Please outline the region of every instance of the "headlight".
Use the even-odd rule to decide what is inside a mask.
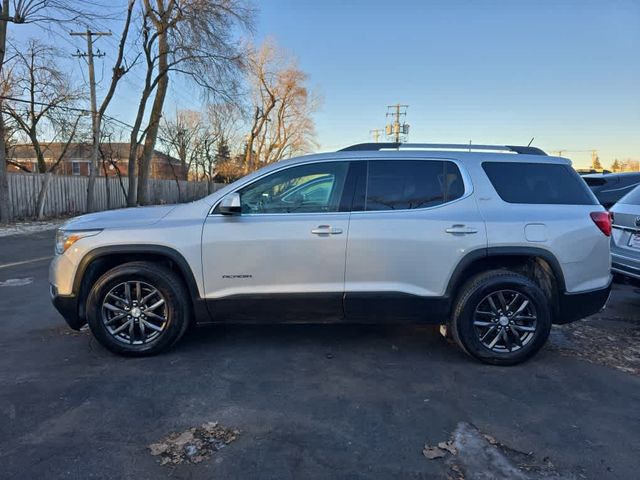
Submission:
[[[56,233],[55,248],[56,254],[63,254],[69,248],[77,241],[83,238],[98,235],[102,230],[65,231],[59,228]]]

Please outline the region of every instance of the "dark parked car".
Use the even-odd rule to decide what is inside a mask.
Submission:
[[[609,209],[620,199],[640,184],[640,172],[626,172],[622,173],[600,173],[581,175],[596,196],[598,200],[605,208]]]

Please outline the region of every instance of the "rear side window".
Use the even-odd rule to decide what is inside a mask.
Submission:
[[[455,163],[447,161],[415,160],[376,160],[369,161],[367,189],[365,210],[370,211],[415,209],[436,206],[462,197],[464,193],[464,186],[459,169]]]
[[[569,165],[555,164],[508,162],[483,162],[483,168],[500,197],[506,202],[510,203],[531,204],[553,204],[586,205],[595,204],[586,184]]]
[[[640,205],[640,186],[637,186],[636,188],[622,198],[619,202],[623,204],[638,205]]]

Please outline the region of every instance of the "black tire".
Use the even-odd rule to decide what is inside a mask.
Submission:
[[[100,344],[116,354],[127,356],[145,356],[157,354],[170,348],[182,337],[191,322],[187,291],[180,278],[167,268],[152,263],[140,261],[120,265],[104,273],[93,286],[87,300],[87,314],[88,324],[93,334]],[[159,322],[148,318],[144,320],[145,314],[150,315],[151,310],[138,309],[135,314],[142,315],[143,319],[137,318],[132,319],[137,323],[132,336],[138,343],[120,337],[127,334],[128,327],[119,335],[109,331],[110,328],[115,332],[118,322],[108,328],[109,319],[108,315],[120,315],[125,309],[133,311],[129,302],[111,301],[113,297],[109,296],[109,302],[123,308],[115,314],[111,314],[103,305],[109,293],[131,281],[135,285],[140,284],[147,288],[141,295],[152,292],[151,287],[158,292],[152,300],[162,299],[160,316],[165,320]],[[144,326],[153,323],[157,328],[161,327],[161,332]],[[143,340],[146,331],[152,337],[147,341]],[[120,322],[126,322],[132,316],[125,316]],[[144,325],[140,326],[140,321],[144,321]],[[136,295],[131,293],[132,298]]]
[[[552,323],[551,318],[550,301],[541,288],[532,280],[522,275],[506,270],[495,270],[476,275],[464,284],[459,293],[453,309],[453,314],[448,326],[453,339],[459,347],[469,355],[483,362],[496,365],[513,365],[523,362],[535,354],[545,343],[549,335]],[[486,315],[484,311],[496,294],[503,296],[500,298],[520,302],[510,311],[506,308],[506,314],[502,314],[502,307],[497,308],[498,315],[493,314]],[[519,315],[515,310],[522,304],[527,300],[524,310]],[[490,348],[494,334],[500,337],[497,344]],[[475,326],[486,322],[486,326]],[[485,334],[490,336],[484,342]],[[489,312],[496,312],[493,307]],[[527,332],[520,331],[528,328]]]

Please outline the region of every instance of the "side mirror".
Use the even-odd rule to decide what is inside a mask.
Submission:
[[[227,195],[223,197],[219,205],[219,213],[226,215],[239,215],[241,212],[241,207],[240,194],[236,192]]]

